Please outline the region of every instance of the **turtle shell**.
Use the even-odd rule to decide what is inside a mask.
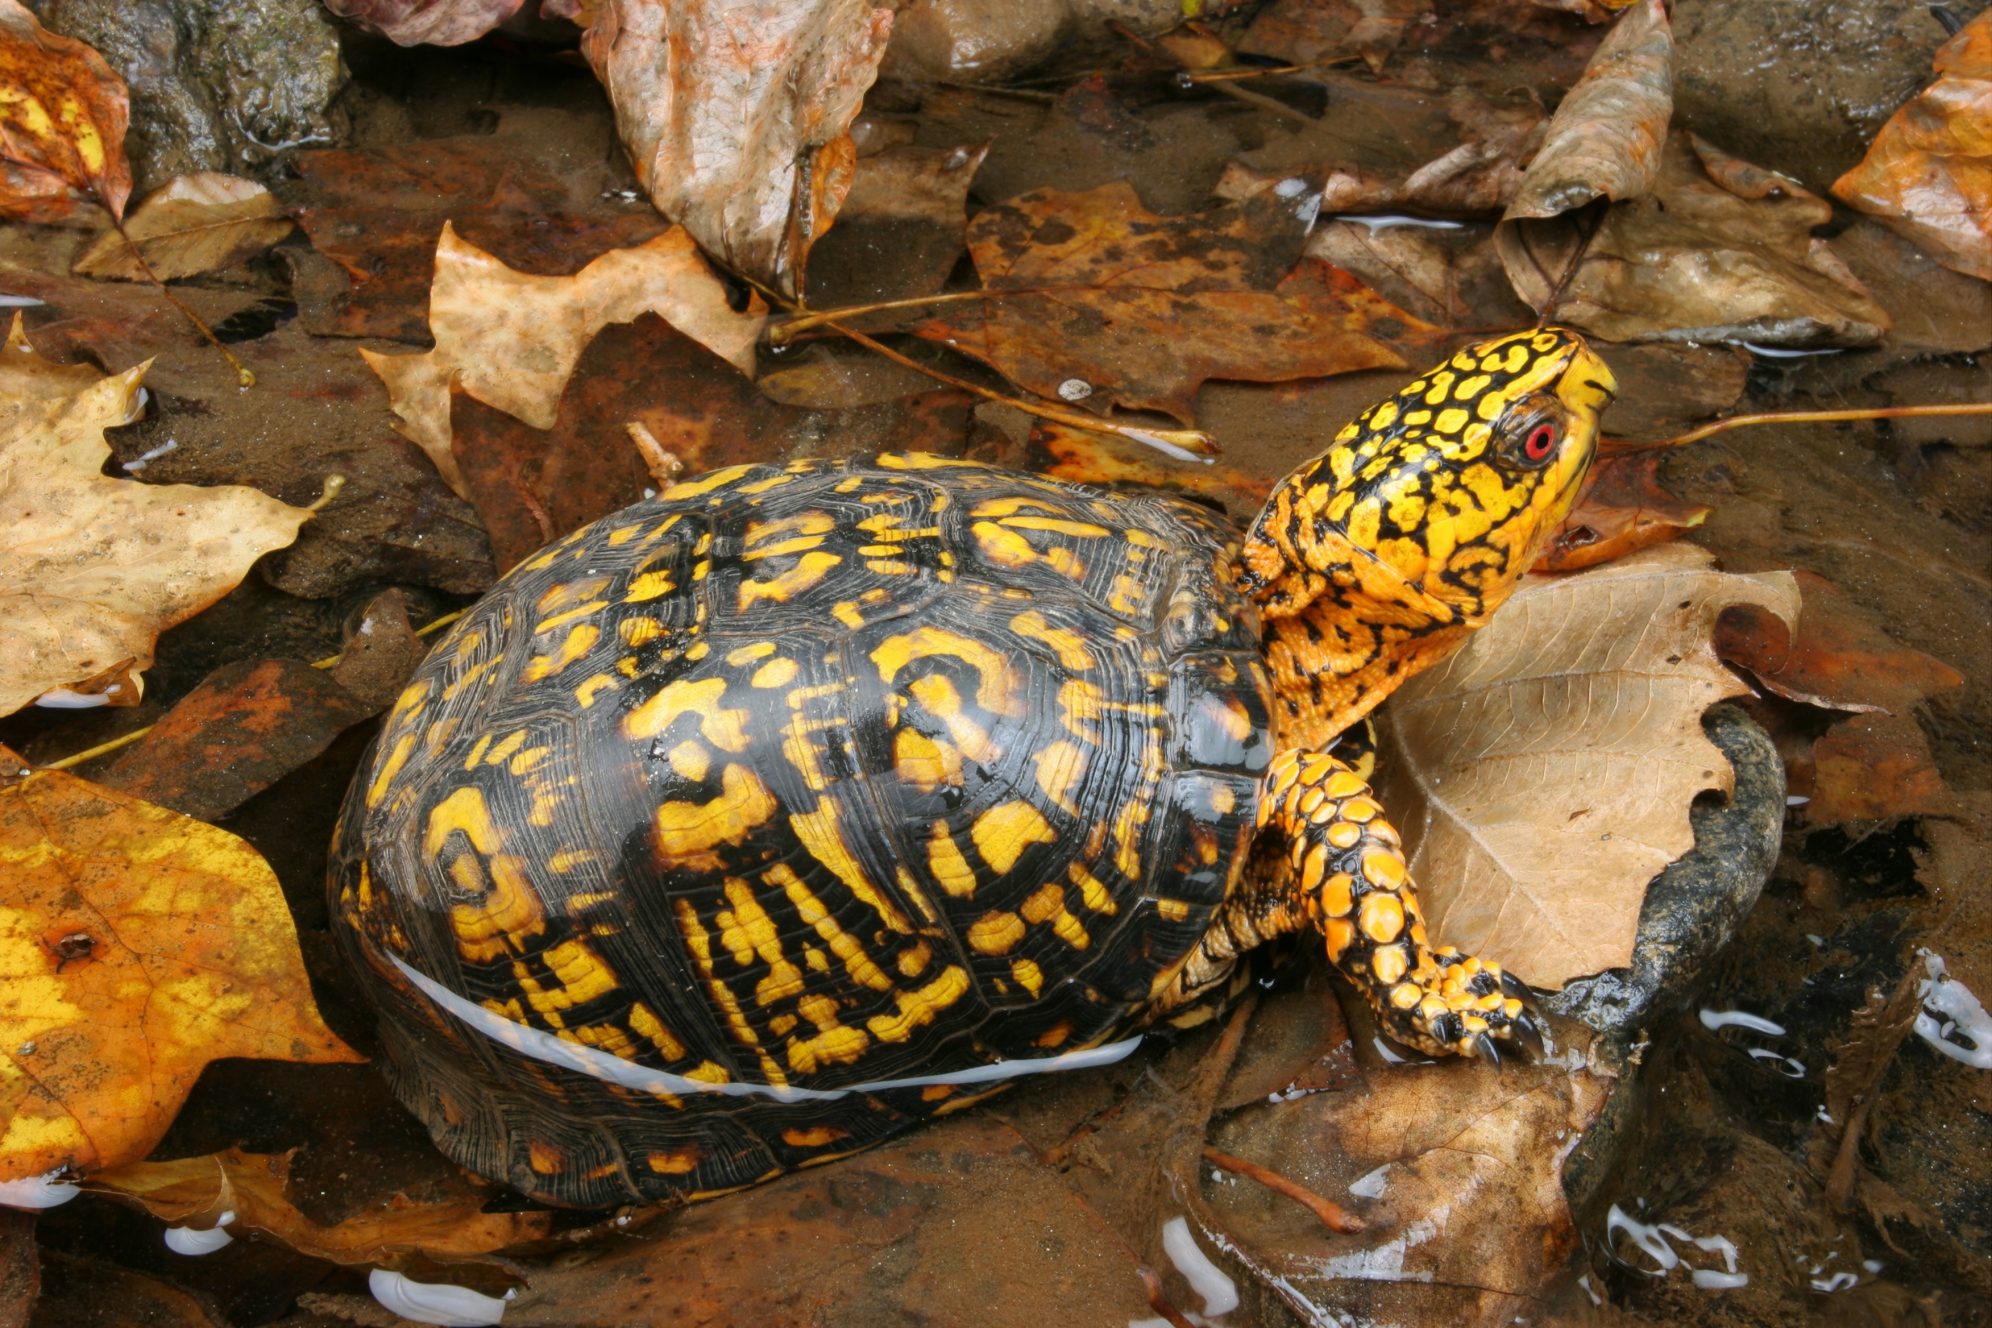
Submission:
[[[1021,1073],[1095,1060],[1118,1050],[1201,937],[1245,866],[1271,734],[1257,611],[1234,589],[1236,532],[1207,509],[1169,498],[1124,496],[933,456],[732,468],[681,484],[568,536],[517,567],[443,638],[395,704],[345,803],[330,877],[334,926],[378,1009],[388,1071],[398,1094],[457,1162],[548,1201],[582,1207],[721,1191],[866,1146],[926,1116],[967,1104]]]

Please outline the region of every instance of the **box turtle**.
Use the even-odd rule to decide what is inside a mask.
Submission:
[[[1531,1031],[1524,990],[1511,976],[1428,939],[1395,830],[1333,741],[1410,674],[1444,655],[1498,606],[1572,504],[1616,384],[1575,334],[1547,328],[1470,346],[1367,412],[1279,485],[1245,532],[1194,502],[1088,487],[920,453],[731,467],[680,483],[559,540],[516,567],[443,638],[394,705],[344,807],[329,877],[334,928],[379,1013],[386,1068],[398,1095],[457,1162],[550,1203],[583,1207],[715,1194],[852,1152],[1031,1074],[1125,1055],[1140,1028],[1227,988],[1241,952],[1278,935],[1312,930],[1391,1035],[1429,1053],[1478,1053]]]

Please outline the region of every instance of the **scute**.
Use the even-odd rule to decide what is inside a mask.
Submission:
[[[1257,613],[1233,590],[1236,532],[1191,503],[1120,496],[935,457],[748,467],[680,486],[575,533],[520,565],[439,644],[390,716],[345,808],[331,879],[335,924],[375,997],[396,1089],[458,1160],[554,1202],[588,1205],[721,1190],[854,1149],[989,1090],[940,1084],[806,1100],[619,1086],[525,1057],[437,1008],[401,966],[513,1025],[687,1079],[824,1091],[1066,1052],[1114,1040],[1139,1024],[1158,978],[1185,960],[1243,868],[1271,743]]]

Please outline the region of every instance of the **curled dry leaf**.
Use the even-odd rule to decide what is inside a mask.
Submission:
[[[1937,52],[1932,65],[1939,78],[1886,122],[1861,162],[1833,185],[1831,192],[1857,209],[1876,215],[1952,269],[1992,282],[1992,11],[1974,18]]]
[[[1581,78],[1563,100],[1551,120],[1542,146],[1528,166],[1517,194],[1507,207],[1505,220],[1550,217],[1579,208],[1600,197],[1622,200],[1644,195],[1655,176],[1672,111],[1672,32],[1662,0],[1642,0],[1616,21]]]
[[[723,4],[658,4],[645,0],[606,0],[583,37],[582,50],[607,90],[637,174],[658,210],[688,230],[717,261],[791,298],[800,295],[808,247],[829,228],[850,186],[857,153],[849,132],[884,53],[893,13],[866,0],[731,0]]]
[[[1086,405],[1160,410],[1189,422],[1197,388],[1208,378],[1268,382],[1405,364],[1388,342],[1422,340],[1431,330],[1337,269],[1310,259],[1295,268],[1318,205],[1312,191],[1297,180],[1211,212],[1166,218],[1148,212],[1125,182],[1076,193],[1040,189],[987,209],[969,225],[970,251],[986,289],[982,299],[945,307],[910,330],[983,360],[1032,393]]]
[[[0,596],[0,716],[13,712],[50,690],[90,682],[109,692],[150,665],[157,634],[202,610],[234,587],[258,556],[291,543],[310,512],[242,486],[155,485],[106,477],[101,471],[110,453],[102,432],[136,418],[144,365],[107,378],[52,366],[34,353],[17,318],[0,359]]]
[[[249,845],[219,829],[57,771],[27,776],[17,758],[0,747],[0,1122],[0,1180],[35,1178],[59,1168],[88,1172],[139,1160],[161,1139],[205,1064],[227,1056],[333,1063],[361,1060],[324,1026],[311,998],[288,908],[274,874]]]
[[[1704,789],[1729,790],[1734,773],[1699,724],[1708,705],[1749,690],[1720,664],[1710,641],[1718,617],[1730,604],[1762,604],[1789,625],[1798,618],[1798,591],[1789,573],[1718,573],[1702,549],[1673,542],[1568,578],[1529,578],[1461,651],[1408,683],[1379,711],[1388,761],[1380,793],[1405,833],[1435,937],[1501,962],[1531,984],[1544,988],[1629,963],[1641,902],[1651,878],[1693,846],[1689,806]]]
[[[1673,538],[1703,523],[1712,508],[1683,502],[1658,484],[1657,472],[1665,454],[1659,450],[1603,455],[1592,469],[1584,493],[1534,568],[1543,572],[1570,572],[1604,563]]]
[[[205,1230],[214,1228],[227,1214],[231,1232],[255,1231],[278,1240],[296,1252],[343,1265],[385,1265],[416,1255],[439,1261],[471,1258],[544,1237],[551,1227],[549,1212],[484,1213],[481,1209],[491,1196],[478,1188],[430,1203],[401,1197],[377,1210],[330,1226],[318,1223],[296,1208],[289,1191],[292,1154],[258,1155],[234,1148],[213,1155],[165,1161],[136,1161],[92,1176],[89,1188],[130,1198],[163,1222]]]
[[[130,105],[125,84],[96,51],[83,42],[48,31],[18,0],[0,0],[0,216],[33,221],[57,220],[74,209],[73,189],[90,192],[116,217],[121,217],[132,184],[124,147]]]
[[[437,246],[429,313],[435,348],[417,355],[393,355],[362,349],[360,353],[386,385],[403,433],[420,446],[459,495],[470,496],[450,447],[450,398],[455,389],[541,430],[554,426],[564,388],[584,348],[602,327],[654,313],[749,376],[754,367],[754,346],[765,320],[757,307],[738,314],[729,306],[726,289],[683,228],[676,227],[643,244],[602,254],[573,276],[551,277],[521,273],[458,237],[446,223]]]
[[[523,0],[324,0],[328,11],[377,33],[402,46],[428,45],[451,46],[473,41],[499,26],[520,9]]]
[[[1832,207],[1795,184],[1741,162],[1684,133],[1668,138],[1658,176],[1646,196],[1611,206],[1590,241],[1568,218],[1501,224],[1496,237],[1507,272],[1522,298],[1540,311],[1548,306],[1573,259],[1583,256],[1552,310],[1553,316],[1608,340],[1745,341],[1776,346],[1871,345],[1885,334],[1890,318],[1813,229],[1831,220]]]
[[[126,239],[137,244],[154,273],[163,281],[223,270],[270,247],[288,234],[293,225],[275,198],[260,183],[220,173],[203,172],[179,176],[141,202],[126,223],[123,236],[115,230],[106,231],[76,258],[71,270],[79,275],[133,281],[145,279],[145,274]]]

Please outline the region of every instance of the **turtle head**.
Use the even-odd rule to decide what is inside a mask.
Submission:
[[[1411,672],[1441,656],[1497,607],[1567,516],[1596,452],[1600,414],[1617,391],[1612,372],[1575,332],[1546,327],[1468,346],[1376,405],[1341,431],[1326,451],[1282,480],[1249,530],[1244,549],[1245,583],[1269,620],[1306,616],[1309,638],[1326,644],[1274,673],[1343,675],[1369,670],[1358,697],[1334,704],[1343,722],[1359,716]]]

